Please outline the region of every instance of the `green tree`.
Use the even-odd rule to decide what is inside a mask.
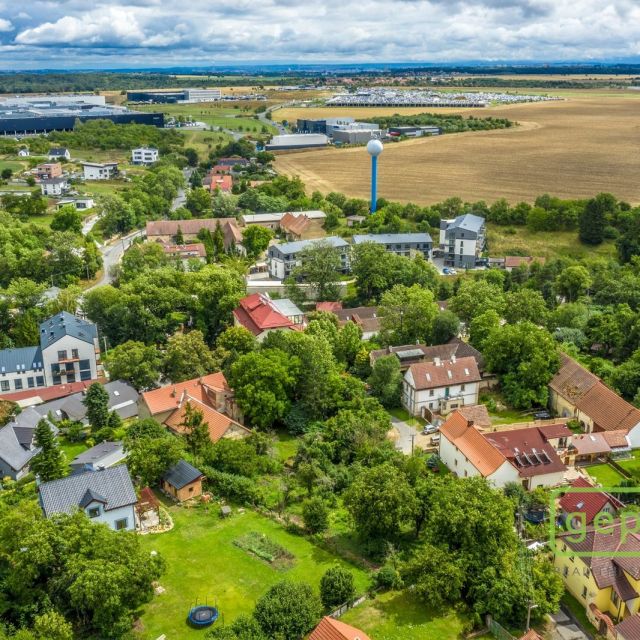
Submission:
[[[228,626],[217,626],[207,633],[206,637],[210,640],[269,640],[255,618],[246,615],[242,615],[237,618]]]
[[[320,581],[320,596],[322,603],[326,610],[330,610],[335,607],[351,601],[355,594],[355,587],[353,575],[351,572],[339,565],[334,565],[325,572]]]
[[[269,229],[258,225],[251,225],[242,231],[243,241],[243,245],[249,258],[253,260],[257,259],[268,247],[269,243],[273,236],[273,232]]]
[[[608,218],[614,214],[617,207],[617,202],[612,194],[602,193],[588,201],[583,211],[579,217],[579,237],[581,241],[586,244],[595,245],[601,244],[604,239],[604,230],[608,222]]]
[[[87,391],[85,397],[82,401],[87,410],[87,418],[91,427],[92,432],[96,433],[108,425],[109,417],[109,395],[101,383],[92,383]]]
[[[208,423],[205,422],[204,415],[202,411],[192,406],[191,402],[187,401],[185,405],[185,411],[180,425],[185,435],[185,439],[190,450],[195,455],[200,455],[209,444],[210,442]]]
[[[147,345],[139,341],[128,341],[109,350],[103,358],[105,366],[113,380],[121,379],[130,383],[139,391],[150,389],[156,386],[160,377],[161,355],[156,345]]]
[[[215,361],[211,351],[205,342],[202,332],[197,329],[188,333],[175,333],[168,341],[163,367],[164,375],[171,381],[175,383],[207,375],[213,372],[215,367]]]
[[[264,633],[270,638],[283,638],[283,640],[299,640],[312,629],[317,622],[321,614],[321,603],[318,597],[309,585],[302,583],[296,583],[285,580],[274,585],[257,602],[253,615],[260,625]]]
[[[264,429],[271,427],[274,423],[283,419],[290,407],[290,395],[296,382],[300,362],[298,358],[291,358],[279,349],[265,349],[259,352],[253,352],[240,356],[230,369],[229,384],[235,389],[236,399],[247,420],[251,424]]]
[[[387,408],[392,408],[400,406],[402,389],[403,378],[398,357],[392,354],[377,359],[373,366],[371,375],[369,378],[369,383],[373,396],[378,398],[381,404]]]
[[[185,206],[195,217],[205,217],[204,214],[211,213],[211,197],[209,191],[201,187],[195,187],[187,195]]]
[[[51,229],[57,231],[70,231],[77,234],[81,233],[83,224],[83,218],[79,211],[72,205],[66,205],[55,212],[53,219],[50,224]]]
[[[505,397],[509,403],[518,408],[526,409],[535,406],[546,406],[548,397],[547,384],[559,367],[558,346],[546,329],[540,328],[530,322],[525,321],[510,325],[505,325],[493,330],[482,344],[488,369],[498,375]]]
[[[309,533],[315,534],[324,532],[328,529],[329,523],[329,510],[324,500],[317,496],[310,498],[303,503],[302,508],[302,516],[305,527]]]
[[[40,450],[32,460],[30,466],[32,471],[44,482],[61,478],[64,474],[65,465],[64,456],[57,443],[55,437],[47,420],[42,419],[36,424],[35,435],[35,444]]]
[[[579,265],[573,265],[566,268],[556,277],[555,284],[557,290],[559,294],[565,296],[568,302],[574,302],[581,296],[587,293],[592,284],[592,279],[586,267]]]
[[[35,617],[33,629],[36,637],[42,640],[73,640],[73,629],[71,624],[60,614],[54,610],[50,610]]]
[[[159,429],[153,436],[141,434],[132,438],[131,427],[127,432],[124,443],[127,454],[127,465],[132,476],[139,479],[141,486],[157,484],[165,472],[179,461],[184,456],[184,447],[181,440],[170,434],[156,423]]]
[[[469,322],[479,315],[487,311],[492,310],[502,316],[505,308],[505,302],[503,293],[501,288],[484,280],[463,280],[457,292],[450,302],[449,308],[463,320]]]
[[[357,532],[362,539],[384,540],[397,537],[406,523],[412,515],[414,507],[414,498],[413,493],[405,477],[392,464],[386,463],[379,466],[364,470],[358,475],[345,494],[344,502],[355,524]]]
[[[292,279],[297,280],[303,280],[312,288],[312,298],[319,301],[336,300],[340,298],[340,288],[339,284],[341,272],[343,268],[339,251],[325,240],[318,240],[308,247],[299,252],[297,257],[301,264],[292,271]]]
[[[381,299],[378,314],[381,320],[381,337],[388,344],[408,344],[429,342],[433,332],[433,326],[439,311],[432,292],[416,284],[410,287],[402,285],[395,285],[391,290],[384,293]]]
[[[516,291],[508,292],[505,296],[505,305],[504,316],[507,322],[512,324],[522,320],[527,320],[539,324],[546,324],[546,320],[548,313],[548,309],[545,301],[542,295],[537,291],[522,288]]]
[[[454,313],[448,310],[442,311],[435,317],[432,330],[433,344],[443,344],[447,342],[458,335],[460,328],[460,320]]]

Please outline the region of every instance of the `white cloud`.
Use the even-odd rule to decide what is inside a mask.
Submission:
[[[48,67],[96,63],[113,66],[125,64],[147,66],[255,61],[322,62],[380,61],[448,61],[480,59],[527,60],[595,59],[599,58],[637,56],[640,39],[640,8],[635,0],[499,0],[273,0],[239,0],[229,3],[212,3],[208,0],[191,0],[187,3],[172,3],[165,0],[97,0],[92,5],[83,0],[31,0],[29,15],[12,15],[0,1],[0,24],[15,22],[17,34],[12,42],[22,48],[12,58],[18,64],[45,60]],[[65,54],[52,59],[50,48],[60,48]]]
[[[15,28],[10,20],[4,18],[0,18],[0,32],[8,32],[13,30]]]

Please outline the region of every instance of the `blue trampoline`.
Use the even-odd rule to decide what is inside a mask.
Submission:
[[[205,605],[198,605],[191,608],[188,615],[188,621],[191,626],[198,628],[203,628],[212,625],[219,618],[219,612],[217,607]]]

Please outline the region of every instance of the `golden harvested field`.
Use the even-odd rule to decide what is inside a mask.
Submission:
[[[640,154],[640,91],[574,91],[569,99],[556,102],[514,105],[486,109],[438,110],[483,116],[507,117],[521,124],[513,129],[454,134],[387,144],[379,161],[379,197],[428,205],[455,195],[469,201],[485,200],[491,202],[503,196],[510,201],[532,200],[543,192],[569,198],[588,197],[604,190],[633,203],[640,203]],[[301,177],[310,191],[342,191],[353,197],[367,198],[369,193],[369,159],[363,147],[346,149],[327,149],[279,155],[275,164],[278,172]],[[303,108],[277,110],[273,117],[292,120],[299,116],[309,117],[349,115],[361,119],[374,115],[424,112],[427,108],[409,109],[357,108],[351,109]]]

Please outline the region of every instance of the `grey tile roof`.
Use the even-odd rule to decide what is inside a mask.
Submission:
[[[108,408],[116,412],[123,419],[134,417],[138,415],[138,408],[137,404],[139,397],[138,392],[131,385],[124,381],[119,380],[107,383],[103,386],[109,395]],[[83,421],[86,417],[86,408],[83,402],[85,395],[82,391],[65,398],[60,401],[55,401],[48,403],[54,411],[58,409],[68,416],[70,419]]]
[[[49,156],[65,156],[67,152],[67,148],[51,148],[48,153]]]
[[[98,464],[100,460],[117,452],[123,452],[123,447],[122,442],[116,441],[115,442],[105,441],[85,451],[77,456],[71,461],[71,465]]]
[[[39,346],[32,347],[12,348],[0,350],[0,372],[5,373],[21,371],[23,366],[25,371],[31,370],[37,367],[38,363],[42,368],[42,353]]]
[[[180,460],[176,465],[167,471],[163,477],[163,480],[177,489],[180,489],[201,477],[203,475],[200,471],[184,460]]]
[[[359,244],[367,242],[372,242],[382,244],[411,243],[432,243],[432,237],[427,233],[399,233],[397,234],[362,234],[353,236],[353,240],[354,244]]]
[[[42,349],[50,346],[63,337],[68,335],[91,344],[97,336],[97,329],[95,324],[77,317],[66,312],[62,312],[49,318],[40,324],[40,345]]]
[[[342,238],[335,236],[331,236],[323,238],[308,240],[304,240],[293,242],[277,244],[273,246],[284,254],[295,254],[320,242],[328,244],[335,248],[342,247],[347,247],[348,243]]]
[[[481,229],[485,222],[485,219],[474,214],[469,213],[457,217],[449,226],[448,229],[460,228],[472,231],[477,232]]]
[[[59,513],[71,513],[81,506],[88,490],[105,501],[105,511],[113,510],[124,506],[133,505],[137,502],[135,491],[126,465],[119,465],[107,469],[68,476],[54,481],[42,483],[39,487],[39,495],[41,506],[46,517]]]
[[[30,407],[21,412],[14,420],[0,429],[0,459],[4,460],[12,469],[18,471],[25,467],[33,457],[39,452],[39,448],[32,448],[36,425],[43,417],[37,413],[34,408]],[[59,431],[55,426],[50,424],[52,430],[56,435]]]

